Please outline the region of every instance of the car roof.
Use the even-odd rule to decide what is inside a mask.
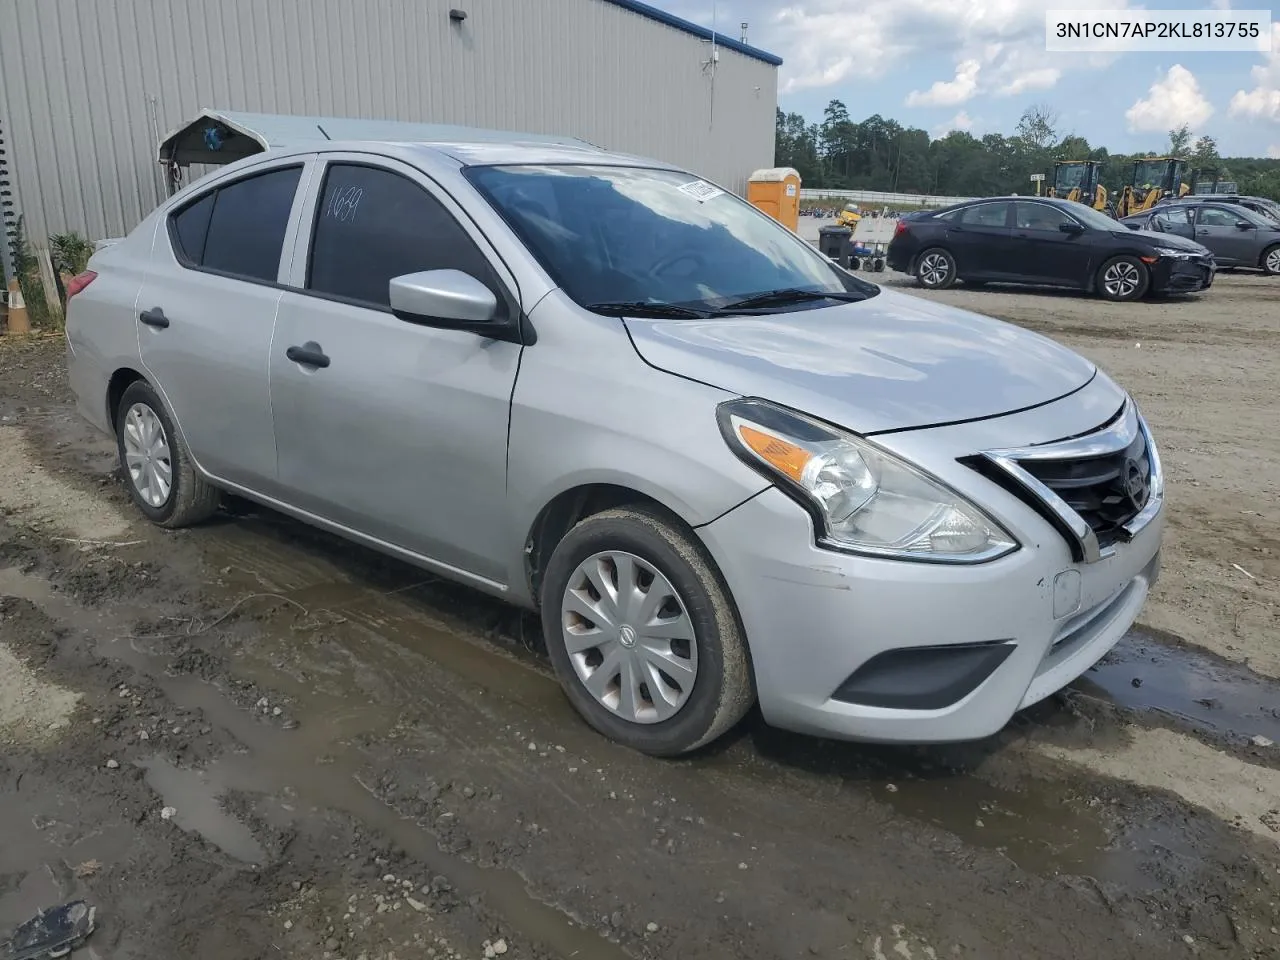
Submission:
[[[622,166],[642,166],[666,169],[680,169],[673,165],[648,158],[606,150],[586,144],[580,145],[533,141],[466,141],[424,142],[384,140],[335,140],[274,148],[252,155],[254,160],[308,155],[318,153],[352,152],[369,153],[411,161],[418,158],[449,162],[457,166],[577,164],[592,164]]]

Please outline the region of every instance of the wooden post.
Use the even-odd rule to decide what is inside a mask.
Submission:
[[[16,278],[9,280],[8,291],[8,334],[27,334],[31,331],[27,310],[20,287]]]

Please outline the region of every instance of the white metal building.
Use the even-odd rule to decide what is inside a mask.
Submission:
[[[206,109],[430,122],[579,137],[601,146],[679,163],[742,193],[751,170],[772,165],[778,57],[673,16],[637,0],[0,0],[0,137],[8,168],[10,215],[24,214],[28,237],[38,243],[49,234],[75,229],[93,239],[126,232],[166,194],[155,151],[158,139]]]

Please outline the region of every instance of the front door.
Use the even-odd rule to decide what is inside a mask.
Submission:
[[[1210,249],[1220,263],[1249,264],[1256,262],[1255,248],[1257,241],[1255,225],[1227,207],[1217,206],[1202,206],[1196,209],[1196,240]]]
[[[1022,256],[1029,260],[1031,273],[1035,279],[1047,283],[1075,286],[1085,286],[1091,274],[1091,258],[1090,241],[1081,225],[1063,211],[1049,204],[1030,201],[1015,202],[1015,219],[1013,239]],[[1063,232],[1062,226],[1082,227],[1074,232]]]
[[[256,490],[270,491],[277,473],[267,366],[280,291],[277,285],[284,243],[305,165],[295,157],[287,164],[269,164],[240,178],[224,182],[184,204],[159,225],[153,241],[151,265],[138,300],[141,357],[152,382],[161,393],[198,464],[214,477]]]
[[[434,269],[459,269],[492,287],[503,310],[519,310],[510,278],[500,279],[478,236],[459,224],[452,202],[418,172],[393,162],[330,158],[299,229],[291,287],[281,301],[269,367],[280,478],[285,500],[332,522],[471,574],[501,583],[505,578],[506,457],[510,402],[522,347],[462,331],[434,329],[396,319],[389,309],[389,282],[394,276]]]

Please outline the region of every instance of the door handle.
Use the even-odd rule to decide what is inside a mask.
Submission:
[[[309,343],[303,346],[290,346],[286,351],[286,357],[292,361],[307,366],[319,368],[327,368],[330,364],[330,359],[316,343]]]
[[[1201,229],[1197,231],[1197,235],[1204,236],[1208,236],[1211,232],[1207,229]]]
[[[158,307],[143,311],[139,314],[139,318],[142,323],[155,328],[162,329],[169,327],[170,321],[165,315],[162,308]]]

